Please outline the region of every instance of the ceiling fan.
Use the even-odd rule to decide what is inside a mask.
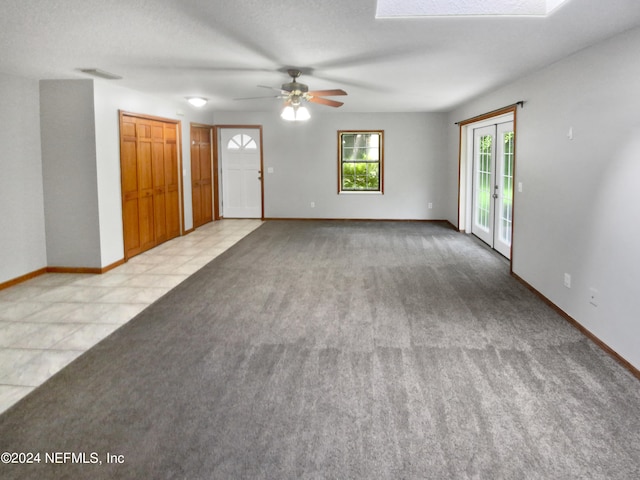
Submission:
[[[315,90],[310,91],[307,85],[297,81],[301,74],[301,71],[297,69],[288,69],[287,72],[292,79],[290,82],[282,84],[280,88],[258,85],[258,87],[278,90],[281,94],[274,96],[239,98],[235,100],[243,100],[261,98],[281,98],[285,99],[285,109],[283,112],[283,118],[285,118],[285,112],[291,112],[295,116],[299,112],[304,115],[308,115],[306,108],[302,107],[302,102],[309,102],[334,107],[340,107],[344,103],[323,97],[330,96],[337,96],[348,95],[343,89]],[[302,120],[307,118],[287,118],[294,120]]]

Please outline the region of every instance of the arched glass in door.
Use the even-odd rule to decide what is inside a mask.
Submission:
[[[245,134],[237,134],[230,139],[227,144],[227,150],[253,150],[257,149],[257,144],[255,140],[249,135]]]

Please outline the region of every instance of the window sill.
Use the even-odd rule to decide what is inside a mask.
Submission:
[[[383,192],[377,191],[341,191],[337,194],[342,195],[383,195]]]

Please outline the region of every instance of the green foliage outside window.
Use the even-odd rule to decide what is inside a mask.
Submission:
[[[379,191],[379,177],[378,173],[379,167],[377,163],[343,162],[342,181],[343,190],[368,190]]]

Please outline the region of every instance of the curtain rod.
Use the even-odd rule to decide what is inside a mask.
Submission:
[[[457,122],[455,122],[455,125],[462,125],[466,124],[471,123],[480,119],[491,117],[500,112],[507,111],[515,107],[519,106],[523,109],[525,101],[518,101],[514,103],[498,109],[493,110],[489,112],[472,117],[468,119]]]

